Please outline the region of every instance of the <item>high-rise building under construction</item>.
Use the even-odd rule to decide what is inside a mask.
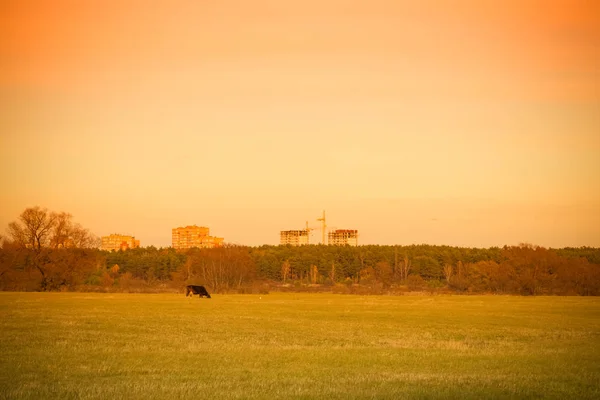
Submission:
[[[289,245],[296,246],[305,245],[309,244],[309,229],[303,230],[296,230],[280,231],[280,245]]]
[[[338,230],[328,231],[328,245],[342,245],[358,246],[358,230],[336,229]]]

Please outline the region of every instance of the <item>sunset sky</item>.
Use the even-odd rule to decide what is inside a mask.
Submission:
[[[144,245],[166,246],[171,244],[171,228],[193,224],[206,226],[228,242],[249,245],[278,244],[280,230],[303,229],[307,220],[312,227],[324,208],[331,228],[359,230],[361,244],[442,244],[475,247],[514,245],[524,242],[553,247],[600,246],[600,1],[459,0],[331,1],[236,0],[154,1],[96,0],[48,1],[0,0],[0,234],[25,208],[36,205],[73,214],[75,220],[99,236],[113,233],[132,234]],[[317,243],[321,234],[316,230],[311,240]]]

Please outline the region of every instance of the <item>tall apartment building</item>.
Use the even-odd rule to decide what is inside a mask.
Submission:
[[[101,246],[102,250],[113,251],[123,250],[136,248],[140,247],[140,241],[135,239],[135,237],[126,235],[114,234],[106,236],[101,237],[102,242]]]
[[[329,231],[328,236],[328,245],[343,245],[358,246],[358,230],[347,230],[339,229],[337,230]]]
[[[309,230],[290,230],[286,231],[280,231],[280,245],[289,245],[296,246],[305,245],[309,244]]]
[[[209,227],[201,227],[194,225],[192,226],[180,227],[172,229],[172,247],[176,249],[187,249],[195,247],[202,248],[210,248],[219,247],[223,245],[224,238],[209,236]]]

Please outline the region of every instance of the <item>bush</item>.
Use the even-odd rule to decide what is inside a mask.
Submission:
[[[349,285],[341,284],[337,284],[332,287],[332,293],[341,294],[350,294],[351,292],[351,287],[347,286]]]
[[[422,290],[426,287],[426,283],[424,279],[419,275],[409,275],[406,282],[409,289],[409,290],[414,291]]]

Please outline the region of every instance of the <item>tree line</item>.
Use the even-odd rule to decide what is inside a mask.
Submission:
[[[267,245],[256,247],[226,245],[220,248],[177,251],[172,248],[149,247],[108,252],[99,250],[99,239],[75,222],[70,214],[52,212],[39,207],[25,209],[16,222],[9,223],[6,236],[1,238],[0,257],[0,290],[83,291],[159,291],[179,291],[187,284],[202,284],[215,292],[248,292],[266,290],[330,290],[342,293],[396,293],[408,290],[466,293],[486,293],[536,295],[600,295],[600,249],[587,247],[577,248],[551,249],[530,245],[495,247],[486,249],[428,245],[388,246],[369,245],[356,247],[344,246],[309,245],[297,247]]]

